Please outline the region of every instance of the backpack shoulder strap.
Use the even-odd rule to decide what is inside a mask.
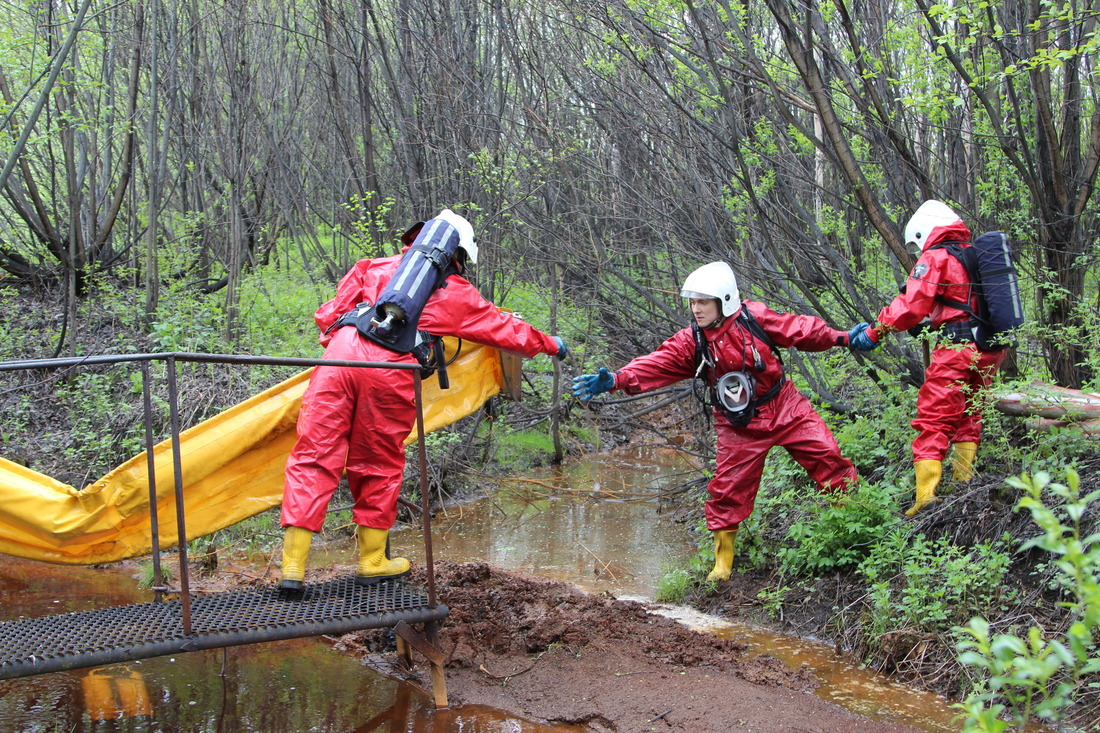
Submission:
[[[945,242],[930,246],[929,249],[944,249],[963,265],[967,273],[970,287],[980,282],[973,256],[972,247],[962,247],[960,242]],[[941,294],[937,294],[934,299],[944,305],[961,311],[972,317],[978,317],[969,303],[946,298]]]
[[[973,255],[973,246],[967,247],[963,247],[961,242],[952,241],[932,245],[929,249],[944,249],[959,261],[964,267],[973,282],[976,282],[978,278],[978,271]]]
[[[765,342],[768,346],[774,350],[774,346],[770,338],[753,315],[746,304],[742,302],[742,307],[737,317],[755,336]]]
[[[737,318],[749,331],[751,334],[766,344],[776,358],[782,363],[783,361],[781,353],[777,350],[773,342],[763,328],[752,314],[746,303],[742,302],[742,306]]]
[[[692,320],[690,325],[695,346],[695,351],[694,362],[696,369],[695,375],[698,377],[704,374],[705,370],[713,367],[713,359],[710,352],[708,343],[702,330],[696,322]]]

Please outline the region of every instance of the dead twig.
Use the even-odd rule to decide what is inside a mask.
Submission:
[[[479,665],[479,670],[491,678],[502,680],[507,680],[511,678],[528,672],[536,666],[541,656],[541,653],[528,668],[510,674],[504,675],[499,675],[491,673],[484,665]]]
[[[610,568],[611,563],[602,561],[599,557],[582,543],[578,541],[578,544],[587,552],[592,555],[598,564],[602,566],[602,570],[606,572],[611,576],[613,580],[618,580],[618,578]]]

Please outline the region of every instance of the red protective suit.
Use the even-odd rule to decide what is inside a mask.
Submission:
[[[842,456],[834,436],[806,398],[788,378],[775,398],[759,407],[758,413],[746,427],[733,427],[716,408],[714,412],[717,435],[717,472],[708,487],[710,497],[705,506],[707,528],[712,531],[735,529],[752,511],[767,454],[773,446],[783,446],[823,490],[830,488],[844,489],[857,478],[853,463]],[[751,372],[757,381],[757,395],[763,395],[783,376],[782,366],[777,356],[735,317],[727,317],[718,327],[704,331],[715,365],[712,381],[731,371]],[[632,395],[693,377],[696,370],[696,348],[691,327],[678,331],[652,353],[635,359],[616,372],[615,388]],[[831,328],[819,317],[775,312],[760,303],[747,300],[743,302],[777,348],[792,347],[807,351],[822,351],[832,347],[848,345],[848,333]],[[754,346],[763,361],[764,371],[754,371]]]
[[[912,442],[913,461],[943,460],[951,443],[964,442],[980,443],[982,396],[1005,357],[1005,350],[989,352],[979,350],[974,343],[941,341],[932,351],[924,382],[918,392],[917,415],[910,425],[919,432]],[[944,248],[932,249],[934,245],[946,242],[957,242],[969,247],[970,231],[961,221],[954,225],[933,229],[902,293],[878,314],[876,330],[906,331],[928,317],[932,329],[967,321],[969,317],[965,312],[939,302],[937,296],[958,302],[969,302],[974,309],[978,304],[965,267]]]
[[[297,423],[298,439],[287,461],[281,524],[320,532],[328,505],[345,470],[354,502],[353,517],[355,524],[387,530],[394,524],[405,459],[403,442],[415,424],[414,375],[410,370],[317,366],[305,393]],[[421,315],[419,328],[437,335],[452,336],[529,356],[559,353],[556,340],[512,315],[502,313],[461,276],[453,275],[430,298]],[[359,335],[354,325],[324,333],[339,317],[362,301],[375,302],[399,264],[400,256],[359,261],[339,283],[336,297],[322,305],[314,315],[328,359],[415,363],[413,355],[395,353]]]

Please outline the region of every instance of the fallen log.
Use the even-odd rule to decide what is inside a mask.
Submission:
[[[1090,438],[1100,438],[1100,419],[1080,421],[1060,420],[1038,417],[1032,417],[1025,420],[1025,425],[1030,429],[1040,431],[1049,431],[1061,428],[1069,428],[1079,432]]]
[[[1100,394],[1084,392],[1036,381],[1030,384],[1027,392],[1013,392],[1000,394],[995,405],[996,409],[1006,414],[1015,416],[1043,418],[1049,420],[1077,423],[1100,419]]]

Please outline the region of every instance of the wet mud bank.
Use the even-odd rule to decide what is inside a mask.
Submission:
[[[482,563],[446,563],[437,565],[436,586],[440,601],[452,608],[441,634],[451,706],[487,705],[537,720],[587,731],[726,731],[899,733],[919,729],[864,718],[813,696],[815,683],[809,670],[792,669],[773,657],[752,653],[744,642],[703,634],[648,610],[645,604],[584,592],[571,585],[508,572]],[[345,653],[368,658],[387,650],[390,641],[384,630],[345,635],[334,646]]]

